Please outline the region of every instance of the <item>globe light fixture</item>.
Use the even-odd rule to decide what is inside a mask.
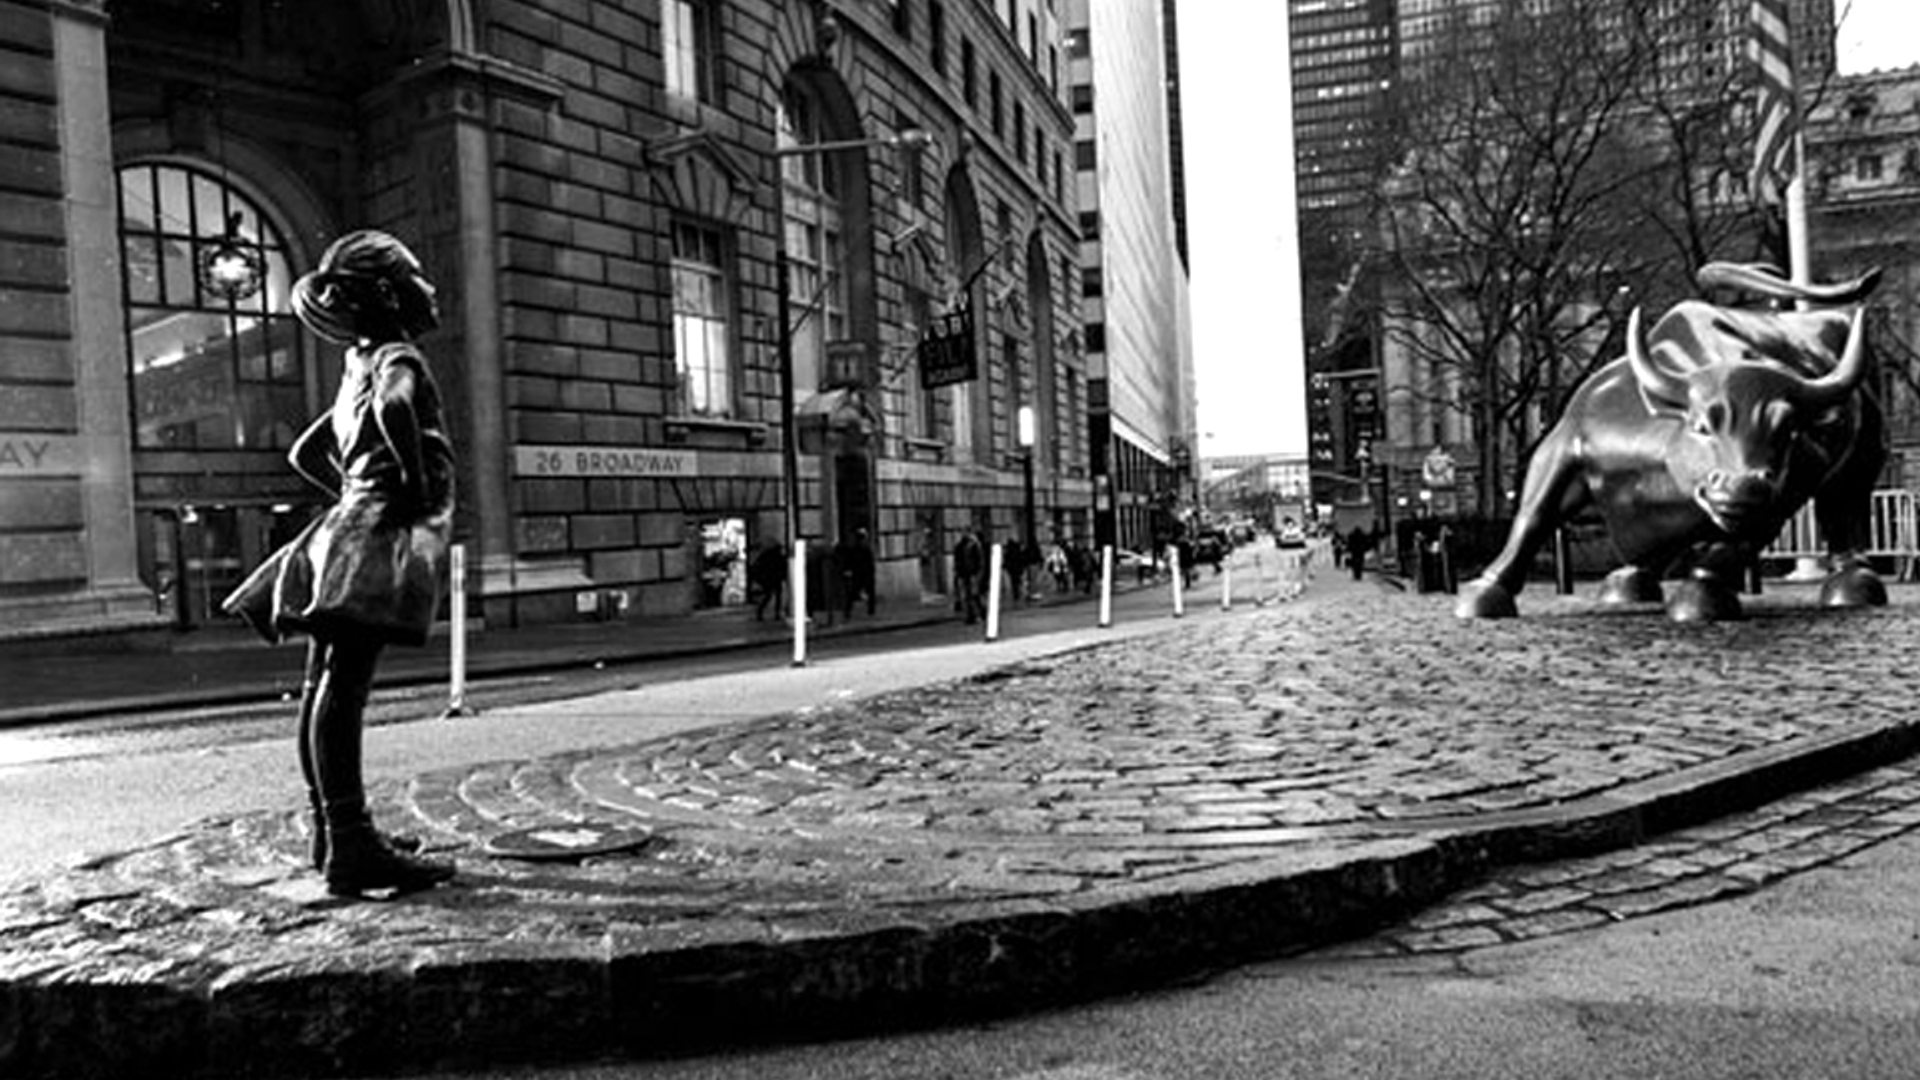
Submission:
[[[225,232],[209,246],[202,248],[198,267],[201,284],[206,291],[230,303],[246,299],[258,292],[263,280],[263,259],[257,246],[248,243],[240,234],[241,214],[233,213],[227,219]]]

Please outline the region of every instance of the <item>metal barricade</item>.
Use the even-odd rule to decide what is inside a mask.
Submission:
[[[1867,555],[1904,560],[1899,571],[1903,578],[1911,576],[1914,558],[1920,554],[1920,519],[1917,515],[1915,492],[1904,489],[1884,489],[1873,492]],[[1808,503],[1788,521],[1774,540],[1761,554],[1761,558],[1802,559],[1820,558],[1827,553],[1817,522],[1813,503]]]

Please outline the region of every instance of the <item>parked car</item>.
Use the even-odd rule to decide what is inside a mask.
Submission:
[[[1113,574],[1116,584],[1129,573],[1133,574],[1135,581],[1142,584],[1149,583],[1156,579],[1160,569],[1148,553],[1124,549],[1115,550]]]
[[[1300,526],[1290,520],[1283,523],[1276,537],[1277,546],[1284,549],[1291,548],[1305,548],[1307,541],[1306,531]]]

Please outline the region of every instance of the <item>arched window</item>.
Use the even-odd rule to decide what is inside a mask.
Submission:
[[[310,418],[305,339],[289,305],[291,270],[284,240],[252,201],[210,173],[177,162],[130,165],[119,170],[122,265],[136,448],[161,450],[280,450],[288,447]]]

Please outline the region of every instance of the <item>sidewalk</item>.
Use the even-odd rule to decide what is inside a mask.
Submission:
[[[238,623],[177,634],[167,650],[89,650],[81,642],[74,652],[51,654],[38,644],[31,651],[0,649],[0,727],[167,709],[277,700],[298,693],[305,659],[304,636],[272,646]],[[791,625],[771,614],[757,621],[751,608],[731,608],[680,616],[519,627],[471,627],[467,642],[468,678],[555,671],[642,660],[692,656],[792,641]],[[869,616],[861,606],[852,617],[817,615],[809,630],[809,640],[866,634],[960,620],[945,599],[919,603],[886,601]],[[425,647],[386,649],[375,677],[378,688],[450,683],[448,628],[443,623]],[[1057,597],[1048,592],[1042,603],[1092,602],[1076,594]]]
[[[1920,591],[1897,587],[1892,607],[1870,612],[1819,611],[1805,590],[1772,587],[1742,624],[1678,627],[1648,608],[1622,612],[1530,588],[1518,620],[1457,623],[1448,595],[1399,592],[1322,570],[1305,597],[1009,666],[982,676],[618,747],[429,772],[377,793],[377,815],[458,861],[454,885],[380,904],[330,901],[304,865],[304,821],[291,808],[214,821],[0,896],[0,1071],[10,1076],[357,1074],[512,1061],[638,1056],[946,1022],[1073,1001],[1347,939],[1429,905],[1499,865],[1615,848],[1909,753],[1920,743],[1903,661],[1920,645]],[[564,836],[599,824],[649,832],[638,850],[553,862],[488,857],[486,845],[527,828]],[[633,708],[628,695],[524,709],[526,713]]]

